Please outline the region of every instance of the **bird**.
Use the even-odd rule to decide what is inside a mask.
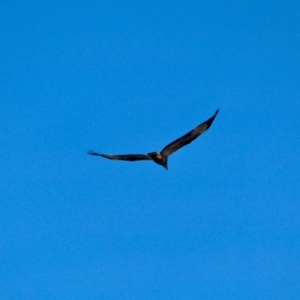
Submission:
[[[88,150],[87,154],[94,156],[100,156],[112,160],[134,161],[151,160],[158,164],[162,166],[168,171],[168,157],[176,151],[192,142],[202,134],[209,129],[216,117],[219,112],[218,108],[215,113],[212,117],[200,124],[196,127],[190,131],[167,145],[159,152],[150,152],[147,154],[123,154],[119,155],[107,154],[102,154],[97,152],[93,150]]]

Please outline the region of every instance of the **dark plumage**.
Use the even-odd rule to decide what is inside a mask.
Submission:
[[[213,122],[219,111],[220,110],[216,110],[215,114],[210,118],[206,121],[202,123],[192,130],[181,137],[172,142],[163,148],[161,152],[151,152],[146,155],[142,154],[131,154],[119,155],[105,154],[101,154],[92,150],[90,150],[87,152],[89,155],[100,156],[108,159],[115,160],[134,161],[141,160],[152,160],[156,163],[168,169],[168,157],[173,153],[193,141],[207,130],[209,129]]]

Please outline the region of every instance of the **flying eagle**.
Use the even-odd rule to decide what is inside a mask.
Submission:
[[[87,151],[88,155],[100,156],[108,159],[115,160],[135,161],[142,160],[151,160],[158,164],[162,166],[168,170],[168,157],[173,153],[184,146],[190,143],[202,134],[209,129],[213,122],[219,111],[220,110],[216,110],[215,114],[210,118],[206,121],[202,123],[192,130],[181,137],[172,142],[166,146],[159,152],[151,152],[146,155],[142,154],[129,154],[121,155],[103,154],[96,152],[92,150]]]

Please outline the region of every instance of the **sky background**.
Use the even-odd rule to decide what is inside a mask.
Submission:
[[[152,299],[300,299],[300,141],[299,136],[300,118],[300,2],[295,0],[208,1],[95,1],[21,1],[11,0],[0,3],[0,162],[0,299]],[[218,107],[220,112],[211,128],[197,140],[169,158],[169,171],[151,162],[117,162],[87,155],[86,150],[93,149],[103,153],[144,153],[161,150],[164,146],[212,116]]]

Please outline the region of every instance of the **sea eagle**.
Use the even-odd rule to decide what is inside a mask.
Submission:
[[[213,122],[219,111],[220,110],[216,110],[215,114],[210,118],[204,122],[199,125],[195,128],[181,137],[172,142],[166,146],[159,152],[151,152],[146,155],[142,154],[128,154],[122,155],[102,154],[91,150],[86,151],[89,155],[100,156],[108,159],[115,160],[135,161],[142,160],[151,160],[167,169],[168,169],[168,157],[173,153],[184,146],[190,143],[202,134],[209,129]]]

